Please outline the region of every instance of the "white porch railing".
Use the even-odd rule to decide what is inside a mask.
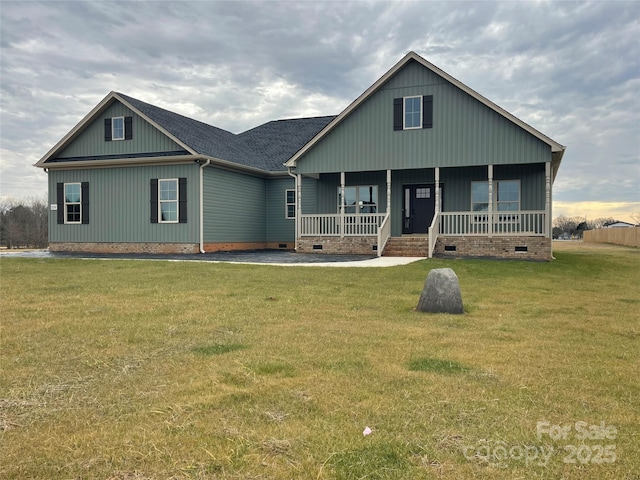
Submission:
[[[476,236],[548,236],[545,211],[503,211],[501,212],[493,212],[491,215],[487,212],[440,212],[439,234],[445,236]]]
[[[300,216],[300,228],[299,232],[300,236],[378,236],[378,230],[387,214],[321,214],[311,215],[305,214]]]
[[[387,242],[391,235],[391,228],[390,215],[386,214],[378,231],[377,252],[377,256],[381,257],[385,246]]]
[[[493,212],[490,216],[489,212],[437,212],[429,229],[429,258],[433,255],[438,236],[548,236],[548,228],[546,215],[544,211],[513,211],[511,212]],[[299,236],[378,236],[378,255],[381,255],[387,241],[391,234],[391,226],[390,215],[384,214],[317,214],[313,215],[300,215]]]

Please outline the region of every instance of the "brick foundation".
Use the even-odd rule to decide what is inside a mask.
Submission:
[[[98,242],[75,243],[73,242],[54,242],[49,244],[49,250],[53,252],[75,252],[98,253],[142,253],[165,254],[191,254],[200,253],[199,244],[179,243],[160,243],[142,242],[120,243]],[[295,250],[295,242],[266,242],[244,243],[208,243],[204,244],[204,252],[251,250]]]
[[[205,252],[228,251],[266,250],[295,250],[295,242],[220,242],[218,243],[205,243],[204,248]]]
[[[378,253],[374,246],[377,246],[377,237],[373,236],[369,237],[322,237],[303,237],[299,238],[297,252],[302,253],[337,254],[365,254],[370,255]]]
[[[436,243],[434,255],[442,257],[448,256],[453,257],[487,257],[551,261],[551,239],[538,236],[533,237],[517,236],[510,236],[506,237],[500,236],[489,237],[463,236],[439,236]]]
[[[53,242],[49,244],[49,250],[53,252],[75,252],[98,253],[141,253],[164,254],[190,254],[199,253],[199,245],[187,243],[152,243],[148,242],[132,243],[125,243],[91,242],[82,243],[68,242]]]
[[[551,261],[551,242],[550,238],[517,236],[511,237],[441,236],[437,240],[434,255],[444,257],[487,257]],[[53,252],[123,253],[188,254],[199,253],[199,245],[187,243],[115,243],[89,242],[85,243],[65,242],[51,242],[48,249]],[[377,237],[301,237],[298,242],[298,253],[341,254],[377,254]],[[281,250],[294,250],[294,242],[258,242],[256,243],[209,243],[204,245],[206,252],[242,250],[260,250],[264,249]]]

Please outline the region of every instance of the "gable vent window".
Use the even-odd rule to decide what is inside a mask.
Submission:
[[[412,129],[421,128],[422,124],[421,116],[422,110],[422,101],[421,97],[408,97],[404,99],[404,129]]]
[[[394,99],[393,109],[394,121],[394,131],[433,128],[433,95],[427,96],[413,96]]]
[[[133,138],[132,125],[132,119],[131,115],[126,117],[121,117],[105,118],[104,123],[105,141],[111,141],[130,140]]]
[[[112,140],[124,140],[124,117],[118,117],[116,118],[112,118]]]

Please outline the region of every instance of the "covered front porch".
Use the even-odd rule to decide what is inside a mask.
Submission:
[[[532,248],[547,250],[540,255],[550,258],[551,206],[551,174],[550,163],[539,165],[537,172],[529,166],[518,169],[513,166],[495,166],[468,168],[434,168],[417,171],[395,171],[340,174],[310,180],[296,174],[296,250],[300,252],[331,253],[355,253],[384,255],[390,238],[410,238],[421,237],[425,239],[424,257],[435,255],[489,256],[516,257],[531,256]],[[306,213],[307,209],[330,206],[331,188],[335,193],[334,212]],[[356,193],[350,192],[355,183],[364,184]]]

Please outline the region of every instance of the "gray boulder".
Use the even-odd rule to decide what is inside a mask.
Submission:
[[[424,312],[437,313],[464,314],[462,299],[458,279],[454,271],[449,268],[442,268],[438,269],[432,269],[428,274],[416,310]]]

